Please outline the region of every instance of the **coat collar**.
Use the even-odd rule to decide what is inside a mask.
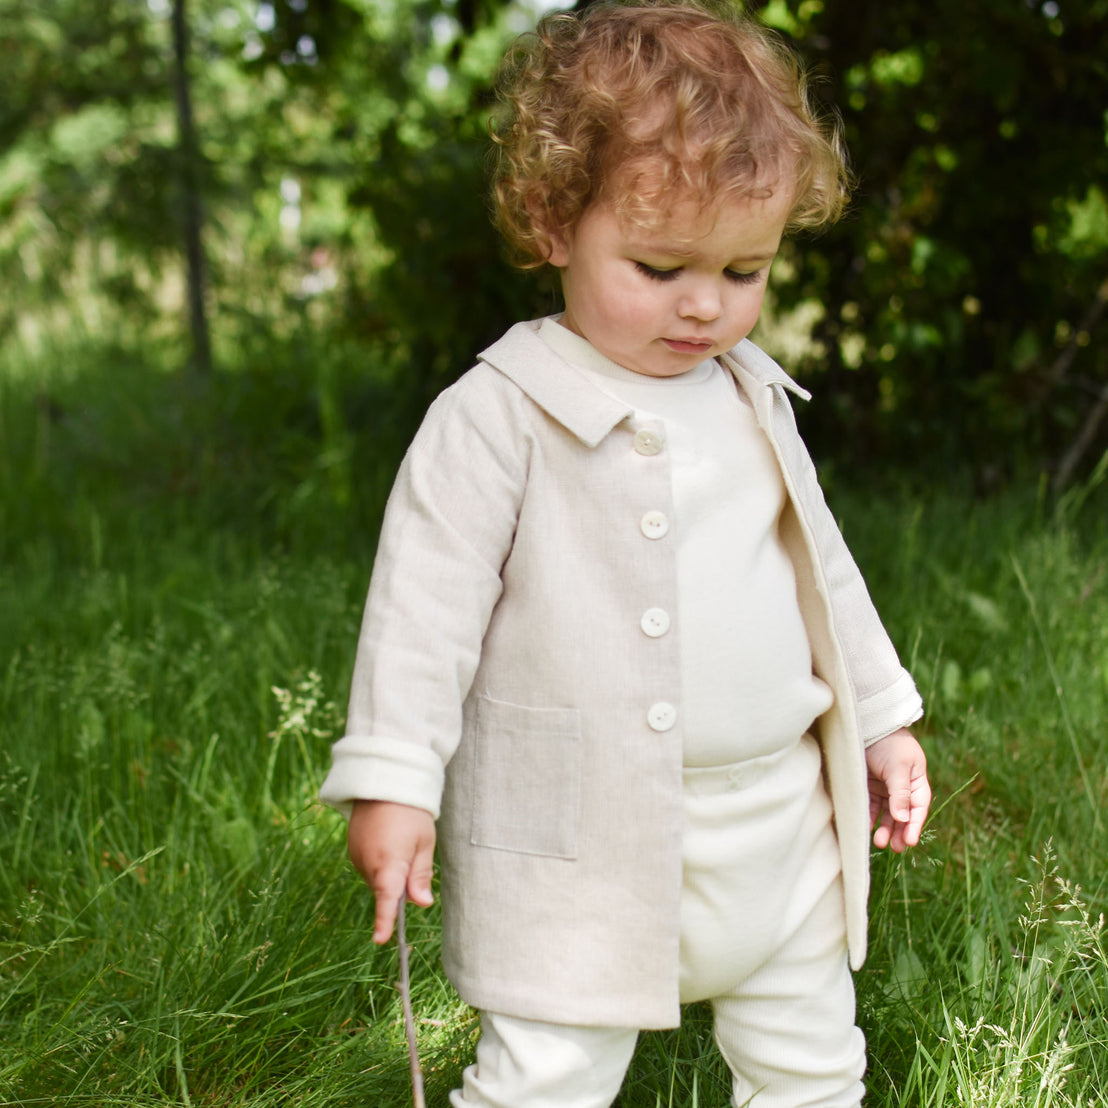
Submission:
[[[634,409],[600,389],[552,350],[538,335],[539,319],[516,324],[500,339],[480,354],[478,358],[509,378],[534,402],[590,448],[596,446],[621,422],[634,414]],[[721,363],[732,373],[759,411],[758,398],[765,388],[782,387],[808,401],[810,394],[794,382],[777,363],[749,340],[744,341],[722,356]]]

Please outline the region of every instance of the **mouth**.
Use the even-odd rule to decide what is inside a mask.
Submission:
[[[685,354],[703,354],[712,348],[713,344],[711,340],[695,338],[686,339],[666,338],[662,340],[666,346],[675,352]]]

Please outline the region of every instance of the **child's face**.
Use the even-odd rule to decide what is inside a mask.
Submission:
[[[566,309],[563,324],[591,342],[601,353],[625,368],[644,375],[662,377],[678,375],[734,346],[751,332],[761,310],[769,267],[777,252],[792,202],[787,190],[779,190],[767,199],[727,199],[705,210],[691,200],[677,201],[665,219],[646,229],[621,220],[610,205],[600,201],[589,207],[568,237],[555,237],[550,262],[560,269]]]

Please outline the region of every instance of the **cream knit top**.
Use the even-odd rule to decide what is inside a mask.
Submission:
[[[685,766],[720,765],[766,755],[793,745],[831,703],[831,691],[812,671],[811,651],[797,600],[795,573],[778,533],[778,521],[786,500],[784,482],[770,445],[734,378],[712,359],[677,377],[660,378],[634,373],[609,360],[583,338],[547,318],[538,333],[555,352],[613,396],[635,408],[637,415],[663,420],[671,463],[679,605],[674,626],[681,640]]]

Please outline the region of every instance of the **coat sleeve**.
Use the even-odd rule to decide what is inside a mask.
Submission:
[[[332,746],[332,767],[320,790],[320,799],[349,816],[355,799],[378,799],[413,805],[439,816],[445,769],[461,738],[462,706],[475,675],[485,631],[502,588],[500,573],[512,543],[527,474],[528,442],[519,410],[520,394],[494,370],[484,366],[471,371],[433,403],[401,466],[386,508],[359,639],[344,737]]]
[[[911,675],[905,670],[872,602],[859,569],[823,496],[813,463],[797,432],[792,407],[781,388],[773,389],[774,422],[782,429],[781,437],[790,456],[788,462],[819,560],[830,605],[833,625],[854,694],[860,738],[867,746],[922,717],[924,707]]]
[[[870,598],[862,576],[829,510],[826,506],[826,537],[822,549],[836,629],[855,694],[859,732],[864,745],[868,746],[900,728],[912,724],[923,715],[923,703],[911,675],[903,666]]]

